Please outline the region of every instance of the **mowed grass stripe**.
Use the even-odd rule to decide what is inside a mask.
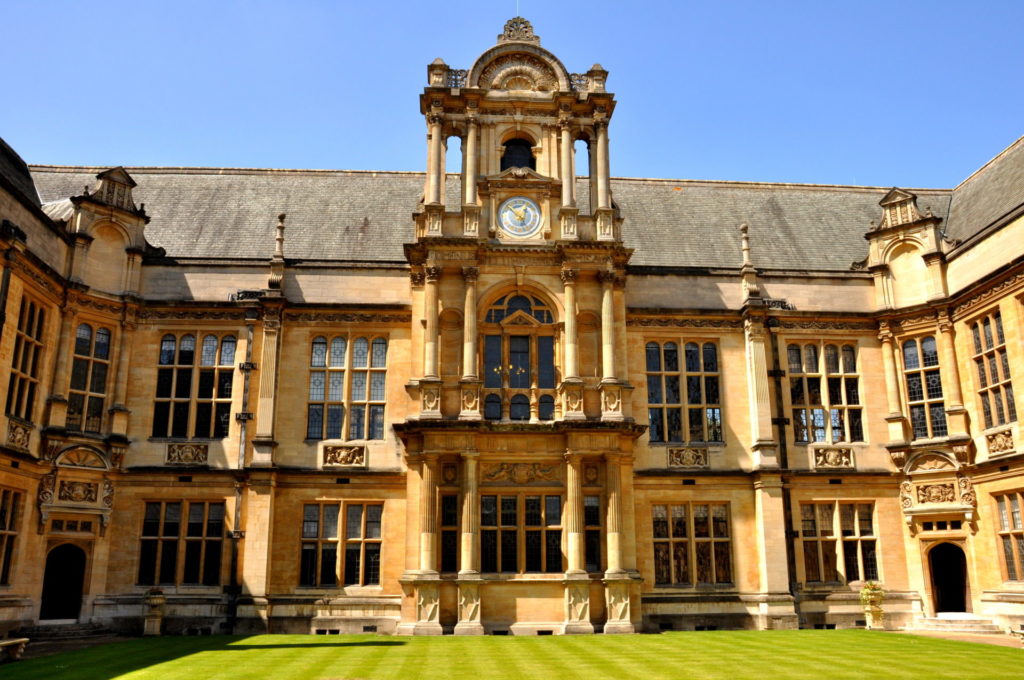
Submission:
[[[920,637],[864,631],[712,631],[630,636],[476,637],[415,638],[376,636],[267,635],[247,637],[172,637],[137,639],[3,666],[1,674],[5,680],[112,680],[262,680],[414,680],[542,680],[548,678],[594,680],[636,678],[647,680],[698,678],[705,680],[763,680],[767,678],[857,680],[876,678],[987,680],[1024,677],[1024,650]]]

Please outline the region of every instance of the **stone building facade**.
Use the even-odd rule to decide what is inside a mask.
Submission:
[[[867,580],[884,584],[886,626],[914,626],[939,612],[969,612],[1005,626],[1024,624],[1024,448],[1013,396],[1024,380],[1024,145],[1021,139],[952,190],[612,178],[609,126],[616,104],[601,66],[571,74],[518,17],[466,71],[433,61],[419,102],[427,133],[426,173],[28,166],[6,144],[0,151],[0,396],[0,633],[42,621],[81,620],[141,631],[148,597],[163,594],[164,632],[620,633],[667,629],[855,626],[865,617],[857,595]],[[446,152],[462,154],[462,174],[446,174]]]

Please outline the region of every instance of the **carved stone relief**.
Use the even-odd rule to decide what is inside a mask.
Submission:
[[[616,622],[629,622],[631,618],[629,592],[627,584],[613,583],[608,584],[606,599],[608,614],[608,620]]]
[[[900,486],[900,497],[901,507],[905,510],[909,509],[914,505],[913,486],[909,481],[903,481]]]
[[[426,412],[435,412],[439,411],[440,403],[440,387],[432,385],[423,385],[421,388],[421,411]]]
[[[62,467],[77,467],[97,469],[106,469],[106,464],[100,455],[92,451],[84,449],[74,449],[65,453],[61,456],[58,464]]]
[[[814,463],[816,468],[831,468],[838,469],[854,467],[854,454],[852,448],[840,447],[829,447],[814,450]]]
[[[107,508],[112,508],[114,495],[114,484],[109,480],[104,480],[103,485],[102,505]]]
[[[986,435],[986,441],[988,450],[990,454],[999,454],[1014,451],[1014,444],[1011,431],[1004,431]]]
[[[588,464],[583,467],[583,479],[585,484],[594,485],[598,483],[599,479],[599,471],[597,465]]]
[[[564,407],[567,414],[573,413],[578,414],[583,412],[583,399],[582,388],[569,386],[564,391]]]
[[[49,503],[53,501],[56,484],[56,471],[52,471],[41,478],[37,495],[37,499],[40,504]]]
[[[458,468],[457,464],[447,463],[442,466],[442,481],[446,484],[455,484],[458,480]]]
[[[668,463],[668,467],[685,468],[703,468],[708,467],[708,453],[706,449],[692,448],[669,448],[667,451]]]
[[[435,584],[418,584],[416,591],[416,596],[417,622],[422,623],[434,623],[438,622],[439,610],[439,587]]]
[[[935,454],[930,454],[919,457],[913,461],[910,472],[924,472],[946,470],[951,470],[955,468],[954,464],[948,459],[943,456]]]
[[[510,482],[516,484],[526,484],[538,482],[560,482],[559,467],[554,465],[544,465],[540,463],[489,463],[481,466],[482,480],[486,483]]]
[[[7,443],[13,448],[28,452],[29,447],[30,437],[32,428],[29,426],[10,419],[8,422]]]
[[[341,466],[364,466],[366,463],[366,446],[325,445],[323,449],[324,453],[324,465]]]
[[[208,460],[208,444],[179,443],[167,444],[166,461],[169,464],[205,464]]]
[[[566,614],[568,622],[589,622],[590,617],[589,606],[589,583],[584,582],[582,583],[569,583],[566,587]]]
[[[479,585],[474,583],[459,583],[459,622],[465,622],[478,623],[480,620],[480,602]]]
[[[965,505],[976,506],[977,504],[976,494],[973,488],[973,485],[970,479],[966,477],[960,476],[958,479],[958,485],[960,497],[960,502]]]
[[[936,484],[921,485],[917,487],[917,502],[920,504],[951,503],[956,501],[956,495],[953,483],[940,483]]]
[[[98,496],[98,486],[96,483],[77,481],[69,481],[61,480],[58,489],[58,500],[75,503],[96,503]]]

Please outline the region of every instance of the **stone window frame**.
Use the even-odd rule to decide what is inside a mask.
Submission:
[[[860,379],[857,343],[844,340],[832,341],[824,339],[813,342],[790,341],[786,346],[787,372],[789,377],[788,408],[792,416],[794,443],[802,444],[819,443],[848,443],[865,441],[864,408]],[[812,387],[817,381],[816,402]]]
[[[192,586],[217,587],[223,585],[226,562],[224,558],[227,530],[227,505],[224,500],[186,499],[145,501],[143,513],[136,583],[141,586]],[[197,507],[200,511],[197,522],[194,511]],[[152,558],[148,557],[147,550],[152,550]],[[175,514],[169,509],[176,506]],[[196,575],[190,579],[190,572]],[[172,557],[167,557],[169,549]]]
[[[913,440],[921,440],[946,437],[948,432],[938,346],[936,335],[929,334],[923,336],[904,339],[900,346],[904,394],[905,402],[907,406]],[[920,396],[912,395],[911,389],[915,383],[920,389]],[[926,353],[925,348],[930,345],[932,349]],[[929,383],[929,378],[934,378],[934,382]],[[907,350],[912,347],[913,353]],[[936,390],[939,396],[933,395]]]
[[[389,338],[383,335],[362,333],[339,333],[315,336],[310,342],[310,349],[307,380],[306,441],[338,440],[351,441],[382,440],[385,435]],[[365,364],[357,355],[361,342],[365,345]],[[382,348],[382,355],[378,356],[377,349]],[[373,391],[379,387],[379,394]]]
[[[380,501],[344,501],[303,503],[300,537],[299,572],[299,587],[332,588],[360,586],[380,587],[381,583],[384,518],[384,503]],[[353,517],[353,512],[358,508],[358,517]],[[355,559],[349,562],[354,553]]]
[[[21,517],[23,491],[15,489],[0,487],[0,586],[9,586],[14,569],[14,558]]]
[[[219,440],[230,437],[232,428],[230,415],[232,410],[238,341],[236,333],[229,331],[189,330],[167,331],[161,336],[158,356],[151,439]],[[191,342],[191,349],[185,349],[186,341]],[[208,391],[203,383],[210,380]],[[202,424],[206,425],[205,431],[200,431]]]
[[[555,306],[542,295],[533,290],[513,290],[498,293],[492,302],[485,307],[479,325],[479,357],[485,419],[494,421],[547,422],[556,419],[556,395],[559,378],[558,346],[559,340]],[[512,347],[514,338],[527,338],[526,364],[514,360]],[[535,323],[504,323],[520,311],[530,317]],[[541,361],[541,338],[550,338],[549,360]],[[512,307],[515,298],[525,298],[529,304],[527,308]],[[542,372],[550,371],[550,386],[542,386]],[[492,353],[494,345],[498,347],[499,357],[496,364]]]
[[[1002,565],[1002,573],[1005,581],[1012,581],[1019,582],[1024,581],[1024,522],[1021,517],[1024,512],[1024,491],[1010,491],[993,495],[997,509],[999,522],[996,534],[999,542],[997,550],[1003,554]]]
[[[567,562],[563,542],[565,538],[565,496],[561,493],[550,493],[540,489],[531,491],[485,493],[480,496],[480,572],[487,574],[564,574]],[[527,499],[537,498],[539,504],[537,520],[530,520]],[[489,514],[485,507],[486,499],[495,499],[494,522],[487,522]],[[510,522],[505,500],[514,500],[514,519]],[[536,550],[532,549],[530,541],[535,534],[540,540]],[[512,555],[508,551],[510,546],[506,541],[506,536],[513,538]],[[491,559],[487,554],[492,543],[494,548],[492,570]],[[553,508],[557,508],[557,523],[551,515]],[[530,569],[531,564],[539,564],[539,568]]]
[[[72,367],[68,380],[68,400],[66,426],[68,430],[95,433],[102,432],[104,421],[104,409],[110,372],[113,332],[108,328],[101,326],[94,328],[89,322],[81,322],[76,329],[74,345],[72,349]],[[105,343],[100,342],[101,335],[106,337]]]
[[[1000,310],[997,308],[970,323],[972,355],[978,380],[977,392],[985,429],[1007,425],[1017,420],[1016,408],[1012,384],[1012,378]]]
[[[723,409],[724,397],[721,353],[718,340],[690,338],[686,339],[650,339],[645,344],[645,371],[647,383],[648,440],[654,444],[724,444]],[[679,439],[672,438],[671,424],[667,424],[674,410],[679,416]],[[693,413],[700,413],[700,438],[694,438],[696,424],[693,420]],[[700,400],[690,400],[693,380],[700,393]],[[676,385],[677,401],[668,402],[673,379]],[[710,347],[713,354],[713,369],[709,369],[707,352]],[[717,392],[717,400],[708,399],[711,384]],[[691,348],[696,348],[696,364],[689,361]],[[653,361],[652,349],[657,351],[657,363]],[[671,349],[675,354],[674,360],[669,359]],[[661,422],[659,427],[654,427],[655,419]]]
[[[799,536],[800,554],[797,560],[800,569],[801,583],[808,585],[837,585],[878,580],[880,572],[880,550],[875,513],[875,502],[856,499],[802,501],[799,505]],[[851,572],[856,568],[856,578],[850,578]],[[815,573],[818,578],[810,578]],[[813,545],[813,551],[807,548]]]
[[[735,561],[733,553],[733,527],[731,502],[714,500],[696,500],[692,501],[670,501],[651,503],[652,532],[652,564],[654,572],[654,584],[656,588],[703,587],[727,587],[735,585]],[[707,535],[698,536],[695,508],[706,508]],[[709,578],[700,579],[701,561],[698,555],[702,546],[708,546],[707,566]],[[659,566],[659,546],[663,546],[669,580],[658,580],[665,572],[663,567]],[[725,533],[721,534],[715,525],[718,520],[724,520]],[[716,517],[716,509],[724,509],[722,516]],[[728,573],[723,576],[718,573],[722,566]],[[677,554],[679,550],[684,551],[682,558]],[[680,529],[679,520],[685,525]]]
[[[47,309],[40,303],[25,294],[20,303],[18,320],[15,329],[15,338],[11,359],[11,374],[4,412],[9,416],[31,423],[36,405],[42,368],[44,364],[44,338],[47,326]]]

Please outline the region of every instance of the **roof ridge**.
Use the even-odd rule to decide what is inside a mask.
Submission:
[[[956,191],[975,178],[1002,158],[1012,151],[1015,147],[1024,142],[1024,135],[1022,135],[992,158],[977,169],[953,188],[953,191]]]
[[[323,176],[338,175],[368,175],[424,176],[426,172],[420,171],[280,168],[206,167],[198,166],[122,166],[127,171],[142,174],[174,173],[192,175],[319,175]],[[641,177],[612,176],[613,181],[722,186],[809,189],[847,189],[867,191],[887,191],[891,186],[755,181]],[[74,172],[101,172],[109,168],[102,166],[89,166],[34,164],[28,166],[31,172],[69,173]],[[914,188],[900,187],[910,191],[947,193],[952,190],[947,188]],[[459,177],[461,173],[446,172],[446,177]],[[586,180],[588,176],[576,176],[577,181]]]

